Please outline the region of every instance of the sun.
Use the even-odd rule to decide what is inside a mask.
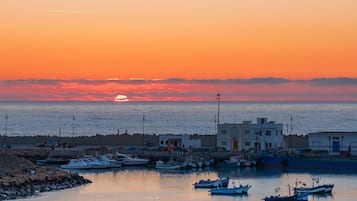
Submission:
[[[117,95],[114,100],[116,102],[128,102],[129,100],[127,96],[125,95]]]

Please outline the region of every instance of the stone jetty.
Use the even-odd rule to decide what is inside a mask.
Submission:
[[[91,183],[91,181],[77,174],[55,168],[36,166],[31,162],[25,159],[12,155],[0,153],[0,200],[6,200],[22,198],[34,195],[37,193],[63,189],[70,188],[89,183]]]

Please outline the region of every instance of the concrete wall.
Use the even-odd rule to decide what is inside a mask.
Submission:
[[[69,137],[63,137],[59,138],[55,136],[22,136],[10,137],[0,136],[0,144],[25,145],[30,145],[42,144],[45,142],[51,143],[56,142],[62,144],[66,142],[71,143],[73,142],[78,145],[93,145],[97,146],[101,145],[108,146],[142,146],[144,141],[145,145],[155,146],[159,146],[159,135],[147,135],[135,134],[131,135],[127,134],[122,134],[120,135],[106,135],[86,136],[82,136],[73,138]],[[201,140],[201,148],[215,148],[215,135],[196,135],[191,135],[191,139]]]

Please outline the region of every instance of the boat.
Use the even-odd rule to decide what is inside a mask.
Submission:
[[[156,161],[156,163],[155,168],[158,169],[172,170],[176,170],[181,168],[182,166],[181,164],[173,162],[174,161],[170,161],[166,163],[160,160],[158,161]]]
[[[325,185],[321,185],[313,187],[300,187],[294,188],[294,191],[297,193],[303,193],[314,194],[318,194],[331,193],[334,186],[334,184],[323,184]]]
[[[267,201],[307,201],[308,199],[308,194],[304,193],[306,194],[297,194],[286,196],[272,196],[266,197],[262,200]]]
[[[126,154],[121,153],[117,152],[116,151],[116,156],[117,160],[121,161],[123,166],[135,166],[144,165],[148,164],[150,160],[148,159],[141,158],[137,157],[132,157]]]
[[[99,161],[101,161],[106,164],[111,168],[120,168],[122,166],[122,162],[115,159],[114,159],[112,155],[108,154],[103,154],[105,155],[100,155],[98,158]]]
[[[312,187],[306,187],[304,183],[302,187],[300,187],[295,187],[294,190],[295,193],[299,193],[316,194],[325,194],[331,193],[334,186],[334,184],[324,184],[320,185],[319,183],[320,179],[318,178],[312,178],[313,182]],[[298,183],[302,183],[297,181],[296,184],[296,186],[297,186]]]
[[[211,179],[204,180],[200,180],[200,181],[193,184],[195,188],[210,188],[223,187],[227,187],[229,183],[229,179],[228,177],[226,178],[219,178],[215,180],[209,180]]]
[[[70,159],[69,163],[64,165],[59,166],[63,169],[102,169],[109,168],[108,163],[105,163],[98,160],[94,157],[83,157],[75,159]]]
[[[292,169],[301,169],[332,170],[357,171],[357,160],[350,159],[346,158],[334,157],[328,157],[306,156],[283,156],[270,154],[262,157],[260,161],[263,168]]]
[[[290,194],[291,190],[290,185],[288,185],[289,189],[289,195],[284,196],[278,195],[277,195],[266,197],[262,200],[267,201],[307,201],[308,199],[308,193],[295,193],[292,195]],[[276,194],[280,189],[279,187],[275,189]]]
[[[211,195],[232,195],[247,194],[249,189],[251,188],[251,185],[241,185],[238,187],[235,186],[231,188],[224,188],[220,187],[214,188],[210,190]]]

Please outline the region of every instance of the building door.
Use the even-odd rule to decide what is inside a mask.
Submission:
[[[333,141],[332,148],[332,152],[340,152],[340,146],[339,141]]]
[[[237,151],[238,149],[238,141],[234,136],[233,143],[233,150]]]

